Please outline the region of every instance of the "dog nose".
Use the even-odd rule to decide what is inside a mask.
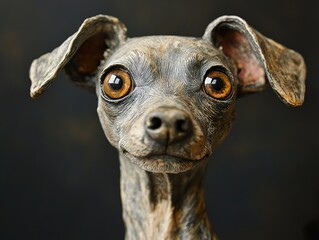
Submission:
[[[145,127],[146,131],[153,140],[159,143],[164,144],[168,144],[180,141],[186,138],[191,132],[192,126],[189,115],[183,111],[175,108],[158,108],[147,115],[145,123]]]

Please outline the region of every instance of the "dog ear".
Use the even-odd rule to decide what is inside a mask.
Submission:
[[[266,78],[273,89],[283,102],[291,106],[301,106],[304,100],[306,68],[302,56],[296,52],[283,46],[264,36],[252,28],[242,19],[236,16],[222,16],[208,25],[203,38],[211,42],[215,47],[220,49],[223,53],[233,61],[237,67],[238,72],[237,75],[239,83],[238,94],[240,96],[249,93],[261,91],[266,87]]]
[[[75,34],[71,36],[58,47],[51,52],[44,55],[33,61],[30,70],[31,87],[30,92],[31,97],[35,98],[48,88],[49,85],[56,76],[60,69],[64,68],[71,79],[73,81],[78,85],[94,91],[96,83],[96,73],[101,62],[109,57],[114,50],[122,43],[126,41],[127,37],[126,32],[126,27],[116,18],[104,15],[100,15],[86,19]]]

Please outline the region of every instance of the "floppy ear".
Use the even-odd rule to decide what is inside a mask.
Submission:
[[[48,88],[49,85],[56,76],[60,69],[65,68],[66,72],[76,84],[91,90],[95,90],[96,73],[102,60],[107,59],[116,48],[127,39],[126,32],[126,27],[116,18],[104,15],[97,15],[97,16],[86,19],[75,34],[71,36],[57,48],[50,52],[33,61],[30,70],[31,87],[30,92],[31,97],[35,98]]]
[[[239,96],[249,93],[261,91],[265,88],[267,79],[273,89],[283,102],[291,106],[300,106],[304,102],[306,69],[304,61],[301,55],[294,51],[286,48],[261,34],[252,28],[241,18],[234,16],[222,16],[208,25],[203,38],[211,42],[217,48],[221,49],[222,52],[234,62],[237,67],[239,86],[238,92]]]

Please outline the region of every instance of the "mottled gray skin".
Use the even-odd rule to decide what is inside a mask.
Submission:
[[[305,88],[305,65],[301,55],[265,37],[247,25],[246,21],[234,16],[226,16],[218,18],[207,27],[203,38],[192,38],[172,36],[155,36],[127,39],[125,26],[114,17],[100,15],[86,20],[77,32],[67,40],[58,48],[34,61],[30,70],[30,77],[32,81],[31,92],[32,97],[39,95],[47,88],[60,69],[64,68],[71,79],[81,86],[96,92],[98,99],[98,114],[107,139],[119,152],[121,172],[121,195],[123,207],[123,216],[126,227],[126,239],[217,239],[211,229],[205,209],[203,184],[208,158],[229,133],[235,116],[235,99],[246,94],[261,91],[269,83],[282,101],[291,106],[299,106],[303,103]],[[182,114],[188,119],[191,132],[177,141],[168,141],[164,144],[155,140],[147,130],[146,124],[148,117],[155,112],[170,114]],[[104,96],[101,83],[106,72],[115,67],[125,69],[134,81],[133,91],[120,100],[112,100]],[[232,91],[228,99],[218,100],[207,95],[203,89],[203,81],[207,72],[212,69],[221,70],[229,76],[232,86]],[[178,133],[171,131],[171,137]]]
[[[101,68],[102,72],[114,66],[122,66],[129,70],[135,82],[135,89],[130,95],[118,102],[107,101],[99,94],[98,112],[104,130],[111,144],[117,148],[120,152],[123,213],[127,231],[127,239],[212,239],[207,215],[204,209],[204,201],[203,180],[207,158],[228,133],[234,118],[234,104],[236,96],[235,91],[230,98],[224,101],[218,101],[208,96],[202,89],[202,82],[206,72],[213,67],[223,68],[231,77],[235,68],[227,62],[226,58],[222,55],[207,42],[200,39],[173,37],[168,37],[148,37],[132,39],[114,53],[105,65]],[[192,122],[193,130],[191,137],[167,146],[161,145],[152,140],[145,131],[144,122],[149,113],[161,107],[170,108],[176,108],[188,113]],[[236,89],[236,81],[232,78],[234,89]],[[97,90],[101,88],[98,82]]]
[[[110,143],[140,167],[146,170],[154,172],[167,172],[176,173],[188,170],[209,156],[213,150],[224,138],[229,132],[234,116],[234,104],[236,97],[235,91],[227,100],[216,100],[206,94],[202,89],[203,80],[206,72],[214,67],[222,68],[229,76],[233,76],[235,70],[234,66],[228,63],[226,57],[222,55],[206,41],[199,39],[169,36],[132,38],[113,54],[102,68],[102,72],[114,66],[122,66],[130,72],[135,82],[135,90],[125,98],[118,101],[105,101],[102,95],[98,93],[99,99],[98,112],[103,128]],[[193,128],[193,133],[191,137],[167,146],[161,145],[149,138],[144,129],[145,118],[151,112],[162,107],[179,109],[189,114]],[[232,82],[236,90],[236,83],[232,77]],[[101,89],[98,81],[97,89]]]

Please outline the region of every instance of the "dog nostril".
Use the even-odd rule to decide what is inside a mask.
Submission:
[[[175,124],[176,129],[178,132],[182,132],[184,133],[188,131],[189,129],[189,122],[184,119],[181,119],[176,121],[176,126]]]
[[[150,118],[147,124],[147,127],[152,130],[155,130],[161,127],[162,123],[162,120],[160,118],[156,117],[152,117],[151,120]]]

